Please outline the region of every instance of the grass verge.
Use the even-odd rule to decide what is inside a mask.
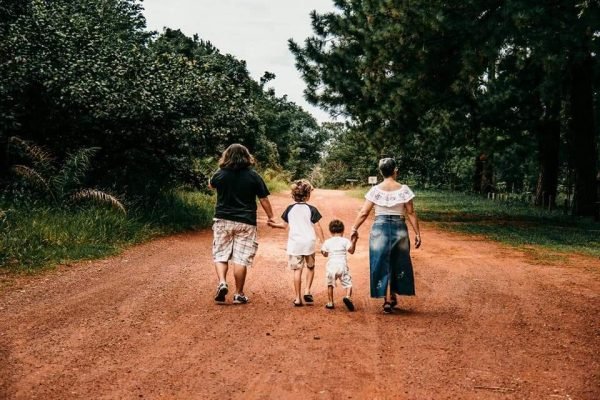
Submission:
[[[478,235],[523,249],[535,258],[543,259],[548,257],[547,251],[562,253],[576,253],[600,258],[600,224],[588,218],[578,218],[565,215],[560,211],[548,211],[521,203],[492,201],[474,195],[451,192],[416,190],[415,205],[419,218],[424,221],[433,222],[442,229]],[[349,196],[363,198],[366,189],[356,189],[349,192]]]
[[[114,254],[129,246],[160,235],[209,226],[212,219],[214,204],[213,197],[200,193],[176,191],[163,195],[154,207],[145,211],[132,209],[127,216],[115,210],[96,207],[66,209],[43,206],[18,206],[0,203],[0,268],[7,270],[29,272],[73,261],[98,258]]]
[[[269,190],[272,194],[284,192],[290,190],[290,185],[291,177],[288,173],[271,169],[267,169],[262,172],[262,175]]]

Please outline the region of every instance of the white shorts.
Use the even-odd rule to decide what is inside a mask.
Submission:
[[[313,269],[315,266],[315,255],[314,253],[310,255],[288,255],[288,265],[291,270],[301,269],[305,266],[310,269]]]
[[[342,287],[346,289],[352,287],[352,280],[347,266],[330,266],[328,265],[326,269],[326,280],[327,286],[331,286],[336,287],[336,281],[339,280]]]

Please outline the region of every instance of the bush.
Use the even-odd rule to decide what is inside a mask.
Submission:
[[[291,176],[288,172],[275,170],[270,168],[266,168],[261,174],[266,183],[268,188],[271,193],[277,193],[289,191],[290,188]]]
[[[117,210],[93,205],[85,207],[73,207],[69,209],[31,203],[27,206],[0,201],[0,267],[23,270],[29,270],[72,261],[104,257],[118,252],[125,247],[162,234],[209,226],[212,220],[214,205],[214,197],[206,194],[183,191],[170,191],[157,199],[154,207],[147,211],[133,209],[126,215]]]

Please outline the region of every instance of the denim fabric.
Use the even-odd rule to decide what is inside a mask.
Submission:
[[[376,217],[371,229],[370,238],[370,283],[371,297],[376,298],[385,297],[386,289],[389,283],[391,292],[401,295],[415,295],[414,277],[410,254],[410,244],[407,227],[403,217],[387,215],[381,215]]]

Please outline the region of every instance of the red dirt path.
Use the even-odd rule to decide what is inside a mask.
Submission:
[[[381,302],[368,297],[368,224],[362,228],[357,254],[350,256],[357,311],[349,314],[341,304],[342,288],[336,289],[337,309],[325,310],[324,259],[318,256],[314,307],[293,308],[291,274],[285,267],[285,231],[268,229],[263,214],[259,215],[260,251],[246,282],[251,304],[216,306],[212,302],[216,280],[210,254],[211,230],[162,238],[131,249],[114,258],[62,267],[33,277],[4,276],[0,291],[0,399],[130,399],[134,398],[225,399],[600,399],[600,260],[577,256],[560,265],[538,265],[519,251],[481,239],[438,231],[430,224],[423,224],[423,248],[413,251],[418,296],[401,299],[399,311],[392,315],[381,314]],[[311,199],[328,221],[336,216],[350,225],[362,201],[344,196],[344,192],[317,190]],[[289,201],[288,196],[271,196],[277,214]]]

